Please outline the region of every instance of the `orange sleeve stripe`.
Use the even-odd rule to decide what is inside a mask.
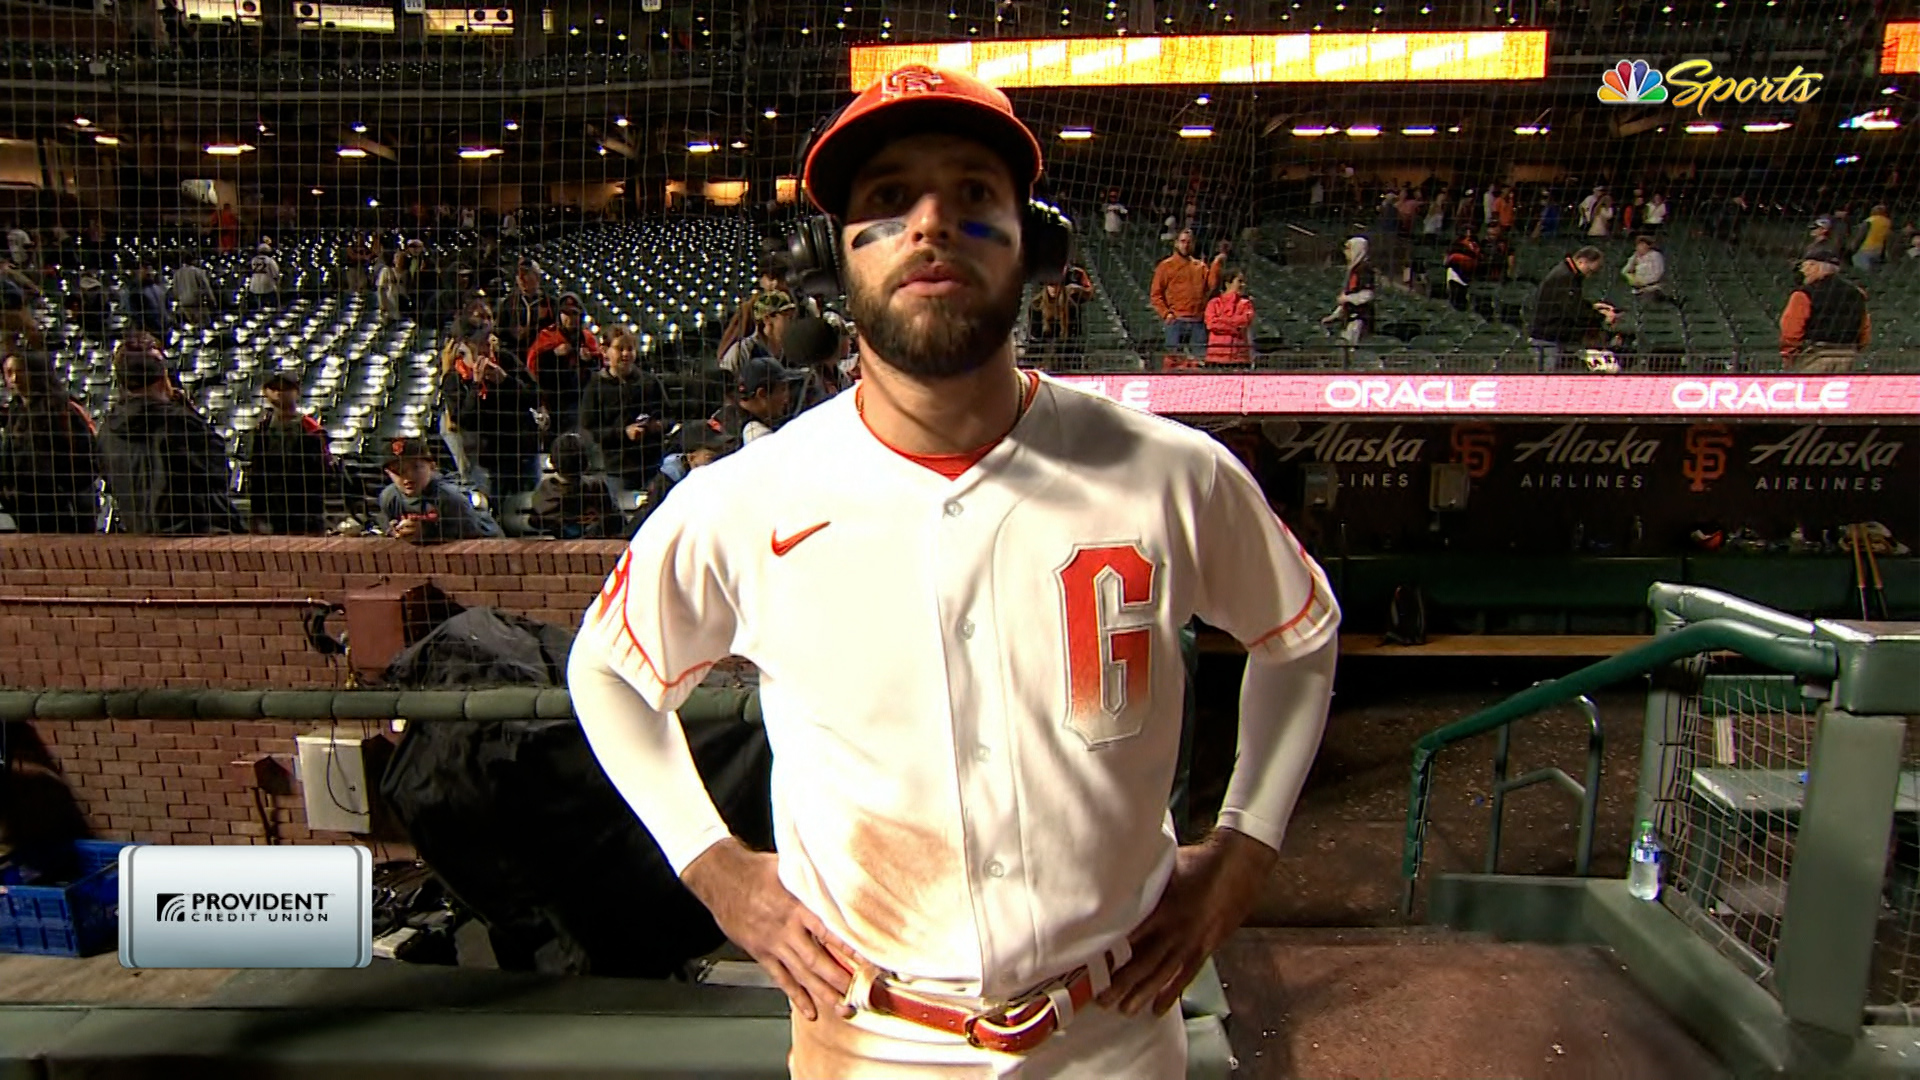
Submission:
[[[1249,652],[1277,636],[1281,635],[1295,627],[1308,617],[1320,599],[1317,580],[1305,603],[1296,615],[1246,645]]]
[[[639,656],[648,674],[666,690],[672,690],[680,684],[697,675],[703,675],[705,671],[713,666],[713,661],[696,664],[678,677],[670,679],[664,677],[634,633],[623,611],[622,622],[622,630],[634,650]]]

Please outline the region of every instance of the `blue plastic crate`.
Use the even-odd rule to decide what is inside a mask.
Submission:
[[[81,840],[74,843],[83,875],[74,882],[48,885],[27,884],[24,869],[15,859],[0,860],[0,952],[79,957],[110,951],[117,946],[118,855],[128,842]]]

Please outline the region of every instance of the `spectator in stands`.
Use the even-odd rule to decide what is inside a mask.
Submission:
[[[34,304],[42,294],[40,288],[8,261],[0,261],[0,348],[37,350],[44,346],[44,337],[34,313]],[[105,316],[103,309],[100,336],[104,338]],[[101,297],[104,303],[105,295],[102,289]]]
[[[182,323],[197,327],[206,325],[218,307],[216,292],[210,276],[201,264],[197,255],[187,254],[174,272],[171,288],[175,314]]]
[[[1219,278],[1231,245],[1223,239],[1213,260],[1208,263],[1193,254],[1195,239],[1193,231],[1188,229],[1176,234],[1173,252],[1157,264],[1150,288],[1150,302],[1166,326],[1166,349],[1170,355],[1191,355],[1204,339],[1204,321],[1205,305],[1219,283]]]
[[[1652,236],[1643,234],[1635,238],[1635,251],[1626,261],[1621,275],[1631,288],[1635,296],[1646,303],[1665,299],[1664,286],[1665,263],[1663,255]]]
[[[387,324],[397,320],[401,312],[401,302],[404,289],[404,274],[397,264],[405,258],[404,253],[395,253],[391,262],[386,256],[375,254],[373,264],[376,268],[376,293],[380,323]]]
[[[1864,271],[1885,263],[1888,241],[1892,231],[1892,222],[1887,206],[1881,204],[1874,206],[1866,221],[1861,240],[1853,256],[1853,265]]]
[[[108,322],[111,311],[111,303],[106,288],[100,278],[89,269],[82,269],[77,277],[74,290],[69,293],[66,304],[68,316],[84,338],[96,343],[104,343],[108,336]],[[4,290],[4,283],[0,283],[0,290]]]
[[[576,432],[564,432],[556,437],[548,449],[553,467],[553,475],[543,478],[535,491],[529,522],[534,530],[563,540],[613,538],[624,538],[627,534],[624,517],[605,476],[588,471],[588,449],[584,437]]]
[[[390,442],[384,468],[391,483],[380,493],[377,508],[380,534],[416,543],[492,538],[503,535],[493,516],[475,506],[466,493],[440,476],[433,454],[424,439],[400,438]]]
[[[514,213],[510,210],[503,213],[499,228],[500,235],[504,243],[511,245],[517,243],[522,235],[520,226]]]
[[[375,255],[373,247],[364,234],[356,234],[343,246],[342,255],[344,274],[343,288],[350,294],[357,295],[366,292],[372,283],[372,271]]]
[[[1103,208],[1104,230],[1109,238],[1116,239],[1122,235],[1129,210],[1121,201],[1119,189],[1115,188],[1109,191],[1107,201]]]
[[[1510,230],[1515,224],[1517,212],[1513,188],[1509,185],[1501,189],[1495,199],[1493,217],[1488,221],[1488,225],[1497,225],[1504,229]]]
[[[1361,343],[1375,324],[1375,297],[1377,278],[1369,256],[1369,246],[1366,238],[1357,236],[1346,241],[1343,248],[1346,259],[1346,276],[1344,286],[1336,301],[1336,308],[1321,320],[1323,325],[1338,325],[1343,338],[1350,345]]]
[[[1550,271],[1540,284],[1529,329],[1530,342],[1539,372],[1551,372],[1559,369],[1564,359],[1583,348],[1589,335],[1597,333],[1613,324],[1617,314],[1610,304],[1585,300],[1583,291],[1585,278],[1601,270],[1605,257],[1598,247],[1588,246],[1581,248]]]
[[[754,309],[761,297],[775,293],[785,293],[785,265],[776,261],[769,261],[761,266],[754,291],[736,309],[723,330],[716,357],[726,357],[737,342],[758,329]]]
[[[397,293],[400,310],[410,314],[420,314],[430,282],[428,253],[422,240],[415,238],[407,241],[401,250],[396,253],[394,265],[398,272]]]
[[[143,264],[136,269],[130,283],[127,298],[128,325],[164,339],[172,328],[173,320],[169,307],[167,291],[151,267]]]
[[[1799,265],[1805,282],[1791,293],[1781,318],[1780,350],[1789,370],[1801,373],[1826,374],[1848,372],[1856,365],[1860,349],[1870,343],[1871,330],[1866,291],[1838,276],[1843,263],[1839,252],[1828,246],[1809,250]]]
[[[1384,194],[1371,231],[1368,236],[1370,265],[1376,263],[1382,272],[1392,280],[1398,281],[1402,262],[1399,251],[1398,203],[1400,197],[1398,191],[1390,189]]]
[[[1442,236],[1451,202],[1451,194],[1449,189],[1443,186],[1434,197],[1422,224],[1422,236]]]
[[[1492,283],[1499,283],[1509,280],[1515,272],[1516,257],[1507,238],[1508,230],[1496,223],[1487,226],[1484,237],[1480,242],[1478,265],[1480,280]]]
[[[805,374],[806,378],[799,392],[795,415],[830,399],[853,383],[841,367],[848,354],[849,341],[842,328],[825,318],[808,316],[795,320],[786,331],[783,354],[794,370]]]
[[[255,254],[249,263],[246,289],[248,296],[249,310],[261,310],[277,307],[279,303],[279,291],[282,271],[273,256],[271,246],[263,243],[257,247]]]
[[[246,528],[231,499],[231,474],[225,441],[184,399],[170,380],[165,364],[149,351],[128,354],[117,366],[116,377],[123,397],[106,415],[98,438],[101,463],[113,499],[115,531],[134,534],[179,536],[241,533]]]
[[[676,427],[671,436],[677,450],[663,460],[657,473],[648,484],[641,512],[641,522],[662,503],[671,489],[694,469],[707,465],[738,448],[739,440],[726,434],[718,420],[689,421]]]
[[[1236,269],[1224,272],[1225,283],[1222,292],[1209,301],[1205,311],[1205,322],[1208,332],[1208,343],[1205,359],[1210,364],[1228,364],[1249,365],[1253,364],[1252,329],[1255,318],[1254,306],[1246,291],[1246,277],[1243,271]]]
[[[1842,249],[1834,234],[1835,222],[1832,216],[1823,215],[1814,221],[1809,231],[1809,239],[1801,255],[1801,261],[1805,261],[1823,253],[1829,252],[1838,255]]]
[[[793,372],[772,357],[750,357],[742,360],[740,368],[735,372],[736,380],[732,397],[714,416],[726,434],[744,445],[772,433],[790,415],[793,389],[806,378],[805,372]]]
[[[326,531],[325,506],[328,493],[337,487],[338,473],[326,431],[318,421],[300,411],[301,379],[288,371],[277,371],[264,381],[261,393],[268,405],[258,425],[248,434],[244,444],[246,468],[242,492],[248,499],[251,531],[258,534],[285,535],[320,535]]]
[[[1602,185],[1596,185],[1590,194],[1579,203],[1578,225],[1583,231],[1587,231],[1591,236],[1591,226],[1596,214],[1596,210],[1606,193],[1606,187]]]
[[[1538,200],[1538,213],[1532,235],[1536,238],[1552,238],[1557,237],[1561,222],[1562,210],[1560,202],[1548,191],[1543,191]]]
[[[1906,253],[1906,257],[1910,264],[1920,259],[1920,231],[1914,231],[1908,238],[1908,245]]]
[[[214,232],[218,250],[223,254],[238,251],[240,244],[240,225],[238,217],[231,203],[224,203],[219,206],[212,216],[211,225]]]
[[[6,229],[6,240],[9,259],[14,266],[29,274],[33,265],[32,252],[35,245],[31,234],[16,223]]]
[[[451,385],[442,395],[453,404],[453,425],[463,437],[468,458],[468,483],[504,507],[510,499],[535,487],[539,477],[539,453],[552,418],[540,405],[538,387],[518,356],[504,349],[496,332],[482,338],[470,328],[454,356]]]
[[[0,504],[13,518],[19,532],[76,534],[95,532],[97,511],[95,488],[95,427],[83,406],[66,392],[45,353],[16,351],[0,359],[0,374],[11,396],[0,413]]]
[[[1028,353],[1035,363],[1043,367],[1051,367],[1076,351],[1075,346],[1082,332],[1081,307],[1092,294],[1090,284],[1069,276],[1064,282],[1047,282],[1035,294],[1028,311],[1027,342]]]
[[[522,259],[515,268],[516,289],[503,301],[499,316],[499,329],[502,345],[516,356],[524,359],[539,333],[557,324],[556,304],[544,291],[541,284],[542,268],[530,259]]]
[[[569,292],[559,297],[556,322],[538,333],[527,355],[527,366],[540,390],[542,406],[555,418],[556,431],[573,430],[579,423],[581,395],[586,382],[601,369],[603,358],[599,340],[584,327],[583,302],[578,294]]]
[[[1730,245],[1737,245],[1741,238],[1749,209],[1748,201],[1743,193],[1736,193],[1721,205],[1714,227],[1715,237]]]
[[[1588,218],[1586,231],[1589,238],[1602,239],[1609,237],[1616,214],[1614,202],[1610,195],[1603,194],[1592,207]]]
[[[1664,193],[1656,191],[1650,198],[1644,214],[1644,224],[1647,231],[1657,236],[1664,228],[1670,212]]]
[[[1470,310],[1470,285],[1478,272],[1482,251],[1471,224],[1463,224],[1458,228],[1456,237],[1449,248],[1444,261],[1448,300],[1452,307],[1463,312]],[[1489,232],[1496,229],[1497,225],[1488,225]]]
[[[788,293],[775,291],[762,294],[754,300],[752,310],[756,330],[737,341],[719,358],[719,366],[724,372],[738,373],[747,359],[779,360],[786,331],[797,314],[797,308]]]
[[[604,351],[605,367],[588,381],[581,399],[581,427],[598,445],[606,473],[616,484],[633,491],[644,485],[661,460],[663,434],[665,430],[666,389],[657,375],[641,371],[638,366],[638,344],[632,333],[620,327],[607,330]]]

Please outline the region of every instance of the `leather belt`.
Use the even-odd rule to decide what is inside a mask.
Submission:
[[[977,1010],[912,991],[890,983],[890,974],[872,969],[854,973],[846,1004],[966,1038],[972,1046],[1010,1055],[1027,1055],[1053,1034],[1067,1027],[1072,1019],[1111,984],[1112,975],[1131,958],[1130,947],[1124,939],[1093,962],[1027,990],[996,1008]]]

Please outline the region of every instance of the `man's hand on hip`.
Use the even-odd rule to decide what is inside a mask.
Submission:
[[[1154,911],[1129,935],[1133,958],[1116,973],[1112,985],[1098,999],[1099,1004],[1133,1016],[1149,1003],[1157,1016],[1168,1012],[1219,944],[1239,927],[1249,913],[1278,856],[1272,848],[1235,830],[1219,829],[1201,843],[1178,849],[1174,870]]]
[[[777,875],[778,855],[751,851],[734,838],[712,845],[686,867],[681,879],[708,908],[725,935],[752,956],[769,973],[800,1015],[810,1021],[831,1010],[847,1018],[853,1011],[841,1003],[851,983],[850,970],[865,962],[835,936],[783,886]]]

